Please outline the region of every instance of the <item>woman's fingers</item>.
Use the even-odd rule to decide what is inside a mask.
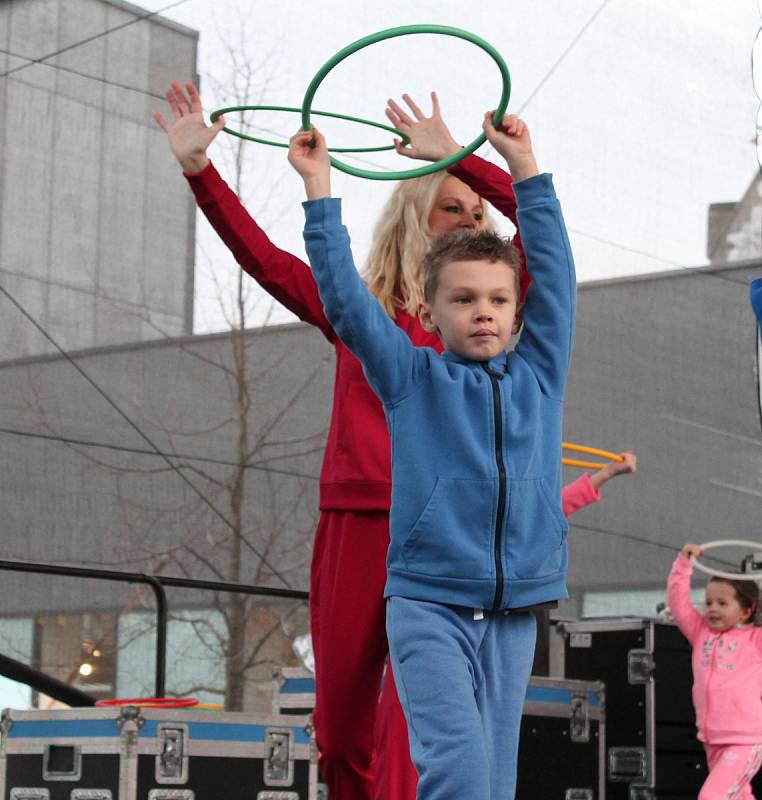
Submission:
[[[170,128],[169,124],[164,118],[160,112],[154,112],[153,117],[157,123],[164,131],[168,133]]]
[[[413,121],[410,117],[393,99],[388,99],[388,106],[397,116],[400,121],[406,125],[411,125]]]
[[[421,110],[409,95],[405,93],[401,96],[411,110],[416,119],[420,121],[426,118]]]

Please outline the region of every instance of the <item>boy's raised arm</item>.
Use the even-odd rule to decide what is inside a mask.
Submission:
[[[408,393],[421,369],[425,368],[428,357],[423,349],[415,348],[408,337],[388,316],[376,299],[371,296],[355,267],[351,252],[349,235],[341,220],[341,201],[330,197],[330,161],[324,138],[314,127],[312,132],[300,131],[290,140],[288,160],[303,179],[308,200],[304,203],[305,217],[304,238],[309,259],[327,317],[337,334],[362,363],[371,386],[384,403],[393,403]],[[310,146],[314,136],[314,146]]]
[[[493,126],[491,111],[485,117],[483,125],[487,137],[498,152],[505,157],[514,180],[513,186],[518,202],[518,217],[527,269],[533,281],[527,290],[523,330],[515,351],[532,367],[542,391],[552,399],[562,400],[571,357],[576,305],[576,282],[573,258],[550,174],[539,174],[528,131],[524,122],[512,115],[505,116],[498,130]]]

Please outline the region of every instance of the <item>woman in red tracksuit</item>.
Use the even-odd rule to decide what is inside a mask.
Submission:
[[[201,101],[194,86],[187,84],[187,95],[176,81],[166,94],[174,118],[171,124],[155,114],[195,195],[197,203],[243,269],[271,295],[302,320],[319,328],[337,351],[333,408],[320,480],[320,518],[314,543],[310,592],[311,630],[316,663],[316,705],[314,717],[321,772],[333,800],[415,800],[417,777],[409,755],[406,726],[390,671],[379,700],[379,688],[387,654],[383,589],[385,581],[390,497],[390,444],[382,406],[366,382],[359,362],[344,346],[327,322],[310,268],[298,258],[276,247],[248,214],[206,156],[206,149],[225,123],[221,118],[208,128],[203,121]],[[399,184],[381,216],[365,277],[372,292],[415,345],[442,349],[437,337],[422,330],[416,313],[422,296],[417,268],[433,237],[457,228],[489,228],[482,197],[516,224],[516,204],[509,175],[496,166],[471,154],[449,170]],[[459,149],[440,117],[435,94],[433,112],[427,119],[407,96],[413,117],[391,101],[387,113],[394,126],[408,132],[411,145],[396,147],[402,155],[434,161]],[[574,503],[575,509],[598,498],[597,487],[588,487]],[[530,279],[522,273],[522,295]]]

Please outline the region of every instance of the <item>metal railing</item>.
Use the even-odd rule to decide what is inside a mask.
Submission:
[[[308,600],[309,594],[303,591],[247,585],[227,582],[152,575],[86,567],[63,566],[48,563],[7,560],[0,560],[0,570],[101,580],[135,584],[144,584],[150,587],[155,597],[157,622],[156,641],[155,697],[164,697],[166,686],[166,664],[168,607],[164,586],[302,600]],[[0,657],[0,673],[15,680],[20,680],[70,705],[91,705],[95,702],[90,696],[60,681],[12,659]]]

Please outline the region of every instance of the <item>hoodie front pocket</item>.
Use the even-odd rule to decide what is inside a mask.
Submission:
[[[505,548],[508,576],[522,579],[542,578],[558,572],[565,566],[565,544],[568,525],[560,510],[560,502],[554,502],[547,486],[542,479],[511,480],[508,526]]]
[[[402,551],[402,560],[407,570],[433,576],[474,580],[494,577],[492,546],[496,489],[494,481],[439,478],[428,502],[406,538]]]

